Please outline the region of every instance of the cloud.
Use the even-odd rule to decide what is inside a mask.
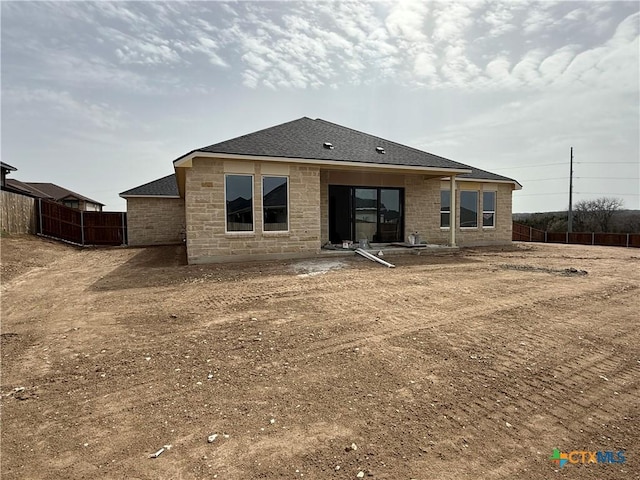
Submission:
[[[508,59],[504,57],[498,57],[487,64],[485,71],[487,75],[491,78],[499,81],[510,78],[510,63]]]
[[[197,53],[203,54],[211,65],[227,68],[229,65],[220,55],[221,46],[218,42],[202,34],[190,40],[184,40],[176,41],[176,48],[182,52]]]
[[[490,27],[487,33],[488,37],[499,37],[513,31],[517,30],[518,26],[514,24],[515,16],[515,12],[523,8],[523,4],[509,1],[510,2],[491,2],[485,12],[479,19]]]
[[[450,43],[467,43],[466,40],[467,29],[474,24],[473,14],[476,8],[481,4],[468,2],[463,4],[459,3],[447,2],[436,4],[438,8],[434,8],[433,15],[434,26],[433,30],[432,37],[435,42]]]
[[[11,105],[19,105],[23,107],[30,104],[37,106],[35,112],[53,112],[57,116],[67,121],[76,122],[80,119],[80,123],[87,121],[97,127],[110,130],[116,130],[125,126],[124,115],[121,111],[105,103],[96,103],[78,100],[67,91],[59,91],[41,88],[37,89],[13,88],[3,92],[4,103]]]
[[[575,56],[580,47],[577,45],[568,45],[560,48],[555,51],[541,62],[538,69],[546,83],[551,83],[562,76],[567,67]]]
[[[537,85],[540,79],[539,67],[541,63],[546,57],[546,53],[544,49],[538,48],[527,52],[512,69],[511,74],[515,80],[519,81],[523,84],[529,86]]]
[[[176,51],[166,45],[149,43],[149,42],[140,41],[133,45],[126,45],[115,50],[117,56],[122,63],[155,65],[166,64],[171,64],[180,62],[180,56]]]
[[[471,2],[434,1],[360,2],[208,3],[110,2],[14,5],[6,9],[10,21],[3,22],[3,63],[7,63],[5,51],[28,57],[34,65],[46,65],[29,81],[43,82],[38,86],[84,84],[88,88],[110,87],[152,94],[198,91],[208,82],[215,85],[216,79],[235,80],[252,89],[297,89],[393,83],[403,87],[439,89],[455,88],[465,91],[534,90],[577,83],[597,87],[607,80],[628,89],[634,80],[634,51],[638,36],[638,13],[627,4],[571,2]],[[42,37],[27,34],[17,21],[31,22],[42,31]],[[588,36],[594,27],[598,33]]]
[[[395,4],[391,9],[385,20],[385,25],[388,31],[391,36],[409,42],[422,42],[426,40],[425,29],[424,25],[429,5],[425,2],[409,1],[402,1]]]

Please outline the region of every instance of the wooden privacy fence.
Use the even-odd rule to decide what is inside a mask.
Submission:
[[[99,212],[83,211],[65,206],[48,200],[39,199],[37,203],[38,234],[56,238],[80,245],[122,245],[127,243],[127,233],[126,212]]]
[[[34,198],[5,190],[0,190],[0,231],[12,234],[34,234],[36,231],[36,207]]]
[[[512,237],[513,241],[522,241],[552,243],[560,243],[590,245],[634,247],[640,248],[640,233],[607,233],[585,232],[572,233],[566,232],[548,232],[513,222]]]

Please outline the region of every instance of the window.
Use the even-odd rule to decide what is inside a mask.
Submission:
[[[496,191],[484,191],[483,194],[483,227],[495,227],[495,215]]]
[[[450,228],[450,190],[441,190],[441,197],[440,220],[441,221],[440,228]]]
[[[226,228],[227,232],[253,232],[253,175],[225,175],[225,182],[226,218]]]
[[[63,203],[65,206],[76,209],[79,209],[79,201],[77,200],[64,200]]]
[[[478,224],[478,198],[479,196],[477,191],[463,191],[460,192],[460,224],[461,228],[477,228]]]
[[[288,177],[265,176],[262,180],[263,210],[263,231],[288,231],[289,227],[288,222]]]

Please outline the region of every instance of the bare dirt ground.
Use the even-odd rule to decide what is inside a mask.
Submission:
[[[1,474],[3,479],[224,479],[356,479],[359,472],[372,479],[457,479],[640,478],[640,332],[638,318],[640,287],[640,251],[636,249],[527,244],[501,249],[478,248],[430,255],[387,255],[398,267],[391,270],[359,258],[198,266],[185,266],[181,247],[82,250],[30,237],[10,237],[1,239],[2,287]],[[554,450],[626,451],[626,464],[556,466],[548,459]],[[157,458],[148,457],[165,445],[172,445]]]

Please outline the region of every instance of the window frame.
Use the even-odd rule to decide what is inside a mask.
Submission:
[[[478,223],[479,207],[479,203],[480,195],[478,190],[460,190],[459,214],[458,216],[460,223],[460,229],[471,230],[478,229],[479,221]],[[466,193],[476,194],[475,211],[475,226],[462,226],[462,215],[463,203],[462,196]]]
[[[267,235],[274,234],[281,234],[290,232],[290,214],[291,210],[290,205],[290,176],[288,175],[267,174],[261,176],[261,196],[262,218],[262,233]],[[286,179],[287,193],[287,201],[286,205],[287,211],[287,226],[286,230],[265,230],[265,220],[264,216],[265,212],[264,203],[264,178],[282,178]]]
[[[497,191],[493,190],[482,191],[483,195],[482,218],[482,227],[488,229],[496,228],[496,218],[497,196]],[[487,210],[485,207],[485,201],[484,194],[493,194],[493,210]],[[488,213],[492,214],[492,225],[485,225],[485,219],[484,215]]]
[[[451,191],[448,189],[441,189],[440,192],[440,229],[445,230],[449,230],[451,227]],[[443,210],[443,206],[442,197],[443,192],[447,192],[449,195],[449,204],[447,210]],[[448,217],[448,226],[444,226],[442,220],[442,215],[447,213]]]
[[[255,234],[255,184],[255,174],[228,173],[224,173],[224,214],[225,234],[234,235],[251,235]],[[252,230],[228,230],[227,191],[227,178],[231,176],[250,177],[251,179],[251,202]]]

